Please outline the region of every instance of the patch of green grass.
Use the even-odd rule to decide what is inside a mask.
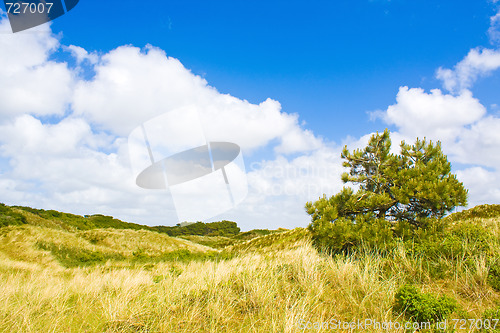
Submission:
[[[407,248],[414,253],[424,255],[430,259],[445,258],[453,259],[475,255],[479,253],[483,253],[488,254],[492,252],[492,246],[495,242],[495,237],[488,228],[481,224],[481,222],[476,220],[468,220],[466,221],[459,221],[445,227],[444,230],[437,231],[432,229],[427,230],[423,230],[415,235],[415,237],[407,240]]]
[[[178,237],[184,239],[185,239],[190,241],[196,243],[216,249],[221,249],[234,244],[238,242],[232,238],[221,236],[209,236],[187,235],[183,235]]]
[[[487,332],[496,333],[500,332],[500,306],[495,307],[497,308],[493,308],[485,310],[483,315],[482,318],[482,323],[483,327],[482,331]]]
[[[208,223],[198,222],[190,224],[183,226],[179,226],[181,225],[171,227],[167,226],[157,226],[153,228],[159,232],[168,234],[170,236],[194,235],[205,236],[230,236],[237,235],[240,231],[240,229],[235,222],[223,220],[219,222],[212,222]]]
[[[255,229],[248,231],[244,232],[240,232],[240,233],[234,236],[232,236],[233,239],[240,240],[249,240],[254,238],[271,234],[283,232],[287,231],[287,229],[283,229],[281,228],[276,230],[260,229]]]
[[[116,261],[124,259],[124,256],[118,253],[105,253],[98,251],[93,251],[82,248],[70,247],[63,245],[59,245],[49,242],[37,242],[36,247],[41,250],[49,251],[63,266],[67,268],[87,266],[102,264],[110,260]]]
[[[133,256],[131,259],[133,263],[138,263],[142,264],[147,263],[153,263],[174,261],[179,262],[201,261],[214,260],[212,261],[227,260],[233,258],[234,254],[227,252],[208,251],[206,252],[192,252],[186,249],[180,249],[174,251],[166,252],[159,255],[147,255],[144,251],[140,250],[133,252]]]

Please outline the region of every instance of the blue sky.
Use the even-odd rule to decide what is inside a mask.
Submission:
[[[470,204],[498,203],[500,199],[500,172],[497,168],[500,142],[500,74],[500,15],[497,1],[439,1],[380,0],[299,2],[295,1],[181,1],[147,2],[82,0],[73,10],[53,22],[24,33],[9,34],[6,17],[1,20],[0,57],[4,62],[0,75],[0,182],[0,202],[58,209],[80,214],[103,213],[146,224],[175,224],[175,209],[162,193],[141,192],[134,186],[126,151],[127,134],[138,124],[171,109],[194,104],[209,116],[231,119],[214,125],[214,132],[228,132],[226,140],[240,144],[245,159],[249,190],[248,198],[236,208],[215,217],[235,220],[245,228],[305,226],[309,222],[302,205],[324,193],[330,195],[341,189],[339,148],[346,143],[352,148],[362,146],[371,133],[390,127],[395,147],[400,140],[413,141],[417,136],[440,140],[459,177],[470,189]],[[43,90],[24,83],[43,82]],[[308,174],[293,171],[308,169]]]
[[[337,141],[348,135],[358,136],[385,126],[381,123],[370,121],[365,112],[383,108],[392,103],[400,85],[431,87],[438,85],[434,75],[436,68],[453,66],[473,47],[490,45],[486,31],[495,7],[485,1],[356,1],[214,1],[210,2],[188,1],[137,2],[133,1],[100,1],[82,0],[76,9],[53,23],[53,32],[63,31],[62,42],[104,52],[125,44],[141,47],[150,44],[162,48],[167,54],[180,60],[186,67],[204,78],[221,92],[257,103],[270,97],[279,101],[286,112],[296,113],[319,135]],[[496,92],[490,91],[485,98]]]

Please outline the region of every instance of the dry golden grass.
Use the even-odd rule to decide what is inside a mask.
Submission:
[[[87,231],[77,232],[77,236],[89,241],[102,249],[106,249],[125,254],[129,254],[138,249],[142,249],[147,255],[157,255],[165,252],[183,249],[195,252],[204,252],[214,249],[184,239],[171,237],[167,235],[149,231],[143,230],[115,229],[95,229]]]
[[[286,232],[280,236],[270,235],[233,247],[237,257],[223,261],[164,262],[142,265],[126,266],[111,262],[93,267],[64,269],[47,252],[29,248],[34,239],[52,237],[64,242],[124,251],[140,246],[159,237],[146,231],[130,232],[99,230],[69,236],[64,232],[35,227],[9,227],[1,232],[0,283],[0,332],[301,332],[301,322],[327,322],[332,319],[347,321],[367,318],[381,322],[401,320],[391,311],[397,287],[410,280],[420,285],[424,290],[455,297],[470,316],[479,318],[484,310],[500,301],[500,296],[486,285],[486,262],[479,260],[475,270],[468,272],[463,262],[452,263],[458,271],[452,280],[434,281],[429,277],[421,258],[408,256],[402,247],[386,258],[375,255],[327,257],[313,249],[306,230],[298,229]],[[87,242],[90,235],[106,236],[95,244]],[[24,252],[15,256],[14,251]],[[368,329],[372,332],[387,331]],[[315,332],[332,331],[324,329]]]
[[[145,254],[152,256],[171,251],[182,249],[194,252],[205,252],[214,249],[183,239],[170,237],[166,235],[143,230],[113,229],[97,229],[75,233],[63,230],[29,225],[15,227],[11,226],[0,229],[0,257],[8,258],[14,260],[35,263],[44,265],[55,260],[45,252],[37,248],[36,243],[49,241],[57,246],[92,251],[98,251],[105,254],[119,254],[127,257],[132,255],[134,251],[141,251]]]

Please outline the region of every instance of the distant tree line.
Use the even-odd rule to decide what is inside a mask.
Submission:
[[[99,214],[82,216],[51,210],[37,209],[29,207],[19,206],[14,206],[10,207],[4,204],[0,203],[0,227],[11,225],[20,225],[29,223],[21,211],[28,212],[55,223],[64,229],[68,229],[87,230],[103,228],[142,230],[146,230],[164,233],[170,236],[194,235],[207,236],[233,236],[239,234],[240,229],[235,222],[225,220],[218,222],[207,223],[199,222],[181,226],[179,225],[171,227],[167,226],[154,226],[154,227],[127,222],[122,221],[111,216],[107,216]]]
[[[209,236],[231,236],[236,235],[240,232],[240,228],[238,227],[236,222],[229,221],[223,220],[224,221],[207,223],[199,222],[195,223],[184,226],[176,226],[170,227],[166,226],[162,226],[152,227],[159,232],[168,234],[170,236],[192,235]]]
[[[14,208],[28,212],[43,218],[49,220],[61,223],[61,226],[73,228],[80,230],[88,230],[100,228],[130,229],[135,230],[145,229],[146,230],[151,230],[151,227],[122,221],[111,216],[107,216],[99,214],[82,216],[68,213],[61,212],[54,210],[35,209],[35,208],[20,206],[13,206],[10,208]]]

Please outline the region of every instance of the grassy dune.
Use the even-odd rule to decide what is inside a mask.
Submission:
[[[33,225],[0,227],[0,332],[301,332],[307,322],[328,322],[333,319],[345,322],[368,319],[380,322],[406,321],[393,308],[396,290],[403,284],[412,283],[424,292],[452,297],[457,300],[459,306],[450,318],[483,318],[487,310],[496,309],[500,304],[500,294],[488,284],[489,261],[482,254],[450,260],[443,258],[439,268],[447,274],[436,275],[436,270],[421,256],[408,254],[403,244],[385,256],[370,252],[333,257],[320,254],[312,247],[309,232],[302,228],[259,236],[249,240],[228,241],[226,237],[186,237],[191,240],[169,237],[152,231],[101,229],[71,231]],[[499,237],[500,218],[472,218],[485,225]],[[384,330],[371,327],[366,332],[404,332],[397,329]],[[333,330],[319,329],[305,331],[328,332]],[[500,246],[496,245],[496,253],[500,256]]]

